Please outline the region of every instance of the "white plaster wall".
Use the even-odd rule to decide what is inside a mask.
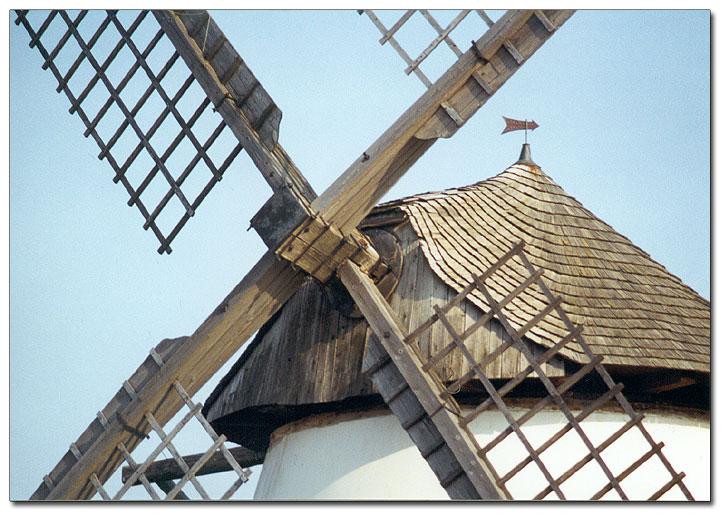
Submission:
[[[357,500],[386,499],[425,500],[448,499],[447,495],[395,417],[389,412],[360,414],[358,418],[316,427],[302,427],[273,441],[267,453],[254,499],[334,499]],[[697,500],[710,500],[710,434],[708,421],[677,415],[648,413],[643,423],[655,440],[665,442],[664,452],[675,469],[686,473],[685,483]],[[671,478],[655,456],[622,482],[622,487],[632,499],[645,499]],[[573,430],[541,455],[553,478],[557,477],[587,453],[580,437]],[[618,474],[649,449],[637,428],[633,428],[602,454],[613,474]],[[568,499],[588,499],[607,482],[597,463],[589,463],[561,486]],[[537,447],[565,424],[563,414],[545,410],[523,425],[523,431],[533,447]],[[583,422],[583,429],[594,445],[600,444],[628,419],[621,413],[603,412],[593,414]],[[536,465],[530,464],[506,485],[516,499],[530,499],[548,484]],[[488,455],[501,476],[527,455],[515,435],[510,435]],[[508,425],[500,412],[489,412],[474,421],[472,428],[482,446]],[[679,489],[675,487],[662,498],[666,500],[684,499]],[[602,499],[620,499],[613,491]],[[513,411],[517,418],[525,411]],[[553,493],[546,499],[558,499]]]

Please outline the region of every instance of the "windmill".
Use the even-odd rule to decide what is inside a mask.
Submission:
[[[288,190],[284,188],[277,190],[281,192],[276,196],[276,200],[268,205],[268,209],[272,211],[279,205],[285,206],[284,202],[290,198],[294,198],[295,195],[301,194],[302,198],[305,194],[304,191],[306,188],[301,180],[294,180]],[[447,102],[447,106],[442,106],[442,108],[446,114],[441,114],[441,110],[439,116],[443,118],[444,122],[442,123],[449,123],[449,120],[456,124],[454,114],[457,110],[453,108],[454,104]],[[329,270],[324,269],[325,265],[326,264],[318,262],[315,264],[304,264],[311,272],[316,273],[320,275],[320,280],[325,280],[326,276],[322,274],[328,274]],[[111,423],[120,424],[126,431],[128,427],[133,427],[137,426],[137,422],[132,419],[132,417],[124,416],[117,421],[108,421]],[[328,229],[326,225],[322,220],[321,225],[319,230],[323,232],[324,236],[331,232],[331,236],[334,236],[334,227],[333,223]],[[370,164],[374,162],[375,156],[374,152],[370,152],[366,154],[372,159],[364,160],[365,156],[363,155],[360,157],[359,162],[362,163],[370,162]],[[308,210],[302,210],[301,212],[293,213],[291,214],[302,218],[308,214]],[[267,239],[272,242],[277,241],[273,238],[278,238],[278,235],[272,234],[267,235]],[[262,221],[263,223],[263,218],[258,218],[256,225],[263,230]],[[218,104],[214,103],[214,105],[220,112],[223,104]],[[290,221],[289,226],[295,225],[298,218]],[[291,261],[295,260],[296,256],[288,256]],[[445,129],[444,128],[440,129],[435,129],[435,130],[449,130],[449,126]],[[413,152],[421,151],[421,147],[420,149],[412,149]],[[269,179],[273,179],[274,175],[270,175]],[[163,356],[159,356],[162,362],[163,360]],[[136,431],[142,431],[136,427]],[[484,88],[481,84],[480,86],[484,91]],[[311,224],[315,223],[312,220],[310,223]],[[344,243],[340,243],[340,245],[344,246]],[[270,134],[273,134],[273,131],[270,131]],[[510,55],[514,56],[511,51]],[[290,272],[291,276],[295,275]],[[81,455],[86,456],[86,454],[84,453]],[[544,23],[540,22],[543,26],[544,26]],[[340,241],[338,237],[336,241]],[[318,271],[315,267],[319,267]],[[448,106],[452,109],[447,109]],[[159,351],[160,355],[163,353]],[[297,264],[300,263],[296,260]],[[515,45],[513,48],[517,48]],[[238,100],[234,100],[235,103]],[[219,310],[223,312],[223,309]],[[123,395],[127,395],[127,392]],[[52,478],[50,478],[50,479],[52,483]],[[449,118],[444,118],[446,116]],[[252,144],[254,142],[249,142]],[[312,230],[314,230],[312,225]],[[206,41],[204,38],[204,42]],[[270,113],[273,111],[269,111]],[[188,214],[188,208],[187,211]]]

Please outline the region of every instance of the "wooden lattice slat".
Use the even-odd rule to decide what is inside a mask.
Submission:
[[[434,306],[435,314],[407,337],[407,343],[411,343],[436,322],[440,322],[453,341],[424,364],[423,369],[434,375],[434,367],[451,352],[458,351],[469,364],[470,371],[444,389],[442,395],[449,399],[465,384],[476,378],[490,396],[461,418],[461,425],[473,437],[468,425],[487,410],[495,406],[508,421],[508,426],[483,446],[478,447],[478,454],[486,463],[498,486],[509,494],[506,484],[531,463],[535,463],[549,485],[534,498],[541,499],[553,492],[561,499],[566,498],[561,485],[590,462],[596,462],[607,481],[591,498],[597,499],[614,490],[622,500],[629,499],[621,485],[622,481],[650,459],[656,456],[672,478],[650,498],[657,498],[677,484],[687,499],[693,499],[682,481],[684,474],[677,473],[662,452],[663,443],[655,442],[642,424],[643,416],[634,411],[622,393],[623,385],[613,381],[602,364],[602,357],[594,354],[585,342],[582,327],[573,325],[562,308],[562,298],[553,296],[544,282],[542,270],[533,268],[526,256],[521,242],[516,245],[483,274],[477,277],[444,307]],[[463,342],[484,323],[476,323],[459,334],[445,314],[474,291],[480,291],[490,308],[482,319],[485,323],[494,316],[503,326],[510,338],[493,350],[479,362]],[[614,474],[602,456],[602,452],[633,427],[637,427],[649,447],[642,455],[621,472]],[[575,432],[587,450],[587,454],[564,473],[554,479],[540,455],[570,432]],[[595,447],[580,423],[613,399],[630,419],[602,443]],[[553,311],[567,326],[568,334],[537,358],[527,342],[521,338]],[[545,374],[542,365],[573,341],[582,349],[588,359],[578,370],[556,386]],[[522,426],[551,404],[565,416],[567,422],[542,444],[533,448],[525,434]],[[520,328],[514,328],[505,315],[505,307],[524,290],[534,286],[540,289],[548,302]],[[483,372],[485,367],[511,348],[521,353],[529,363],[526,368],[500,386],[496,388]],[[508,266],[513,258],[517,258],[528,276],[499,302],[495,300],[485,284],[485,280],[504,266]],[[520,416],[515,417],[503,398],[529,377],[535,377],[545,387],[546,395]],[[607,389],[575,416],[562,396],[591,373],[597,373]],[[488,454],[511,434],[515,434],[528,454],[503,475],[499,475]]]
[[[188,409],[187,413],[168,434],[164,430],[151,413],[146,413],[145,417],[151,427],[161,439],[160,444],[153,450],[142,464],[138,466],[121,442],[117,447],[133,471],[112,499],[119,500],[139,480],[154,500],[159,498],[144,473],[162,451],[167,449],[183,472],[183,477],[176,483],[167,480],[158,485],[167,493],[165,500],[182,499],[188,499],[187,495],[183,493],[182,489],[188,482],[192,483],[202,499],[208,500],[212,499],[195,476],[210,458],[220,451],[232,470],[239,476],[223,495],[221,499],[229,499],[234,492],[244,483],[248,480],[250,473],[249,469],[244,470],[225,446],[226,439],[224,435],[219,436],[201,413],[201,404],[194,403],[180,383],[176,380],[173,385],[176,392],[184,402]],[[173,444],[173,440],[192,418],[196,418],[213,441],[212,446],[189,466]],[[163,359],[154,351],[150,356],[162,367]],[[94,483],[98,491],[104,499],[108,498],[107,492],[99,485]]]
[[[67,11],[53,11],[46,14],[36,11],[17,11],[16,24],[24,26],[30,36],[30,46],[37,48],[44,60],[42,67],[50,70],[58,81],[57,92],[64,91],[70,102],[70,112],[78,115],[85,125],[84,136],[93,138],[100,149],[99,159],[108,161],[115,173],[113,181],[122,183],[129,195],[129,206],[135,205],[144,218],[144,229],[150,229],[160,242],[159,253],[171,253],[170,244],[213,187],[222,177],[242,148],[241,144],[229,145],[216,163],[211,157],[210,149],[219,139],[226,126],[222,119],[206,142],[199,141],[192,127],[202,115],[214,109],[206,97],[193,89],[194,79],[191,74],[175,92],[167,92],[162,82],[165,77],[179,72],[183,65],[177,52],[173,51],[157,75],[150,67],[148,59],[162,54],[165,35],[148,11],[140,11],[127,27],[119,18],[118,11],[107,10],[86,41],[82,29],[100,16],[100,11],[81,11],[72,17]],[[146,205],[148,195],[141,197],[159,172],[169,191],[154,205]],[[142,109],[156,109],[149,102],[152,96],[157,96],[163,105],[153,115],[155,120],[146,131],[141,128],[136,118]],[[206,185],[193,198],[181,187],[192,172],[197,175],[208,174]],[[171,123],[178,127],[178,134],[167,148],[157,148],[152,139],[159,130],[166,130]],[[190,142],[187,165],[181,170],[170,170],[167,164],[172,154],[176,158],[180,155],[179,146],[183,140]],[[152,167],[138,183],[129,178],[129,172],[146,166],[137,159],[142,153],[151,157]],[[128,87],[132,80],[144,80],[147,84],[137,101],[127,105]],[[176,106],[187,97],[193,97],[198,106],[190,120],[185,120]],[[64,32],[50,50],[42,43],[51,26],[57,28],[59,23]],[[114,83],[107,74],[112,65],[126,70],[119,82]],[[71,86],[73,80],[81,81],[79,72],[84,64],[91,67],[91,76],[83,83]],[[117,144],[128,135],[137,142],[128,154]],[[152,36],[143,49],[135,44],[136,35],[150,31]],[[106,94],[105,101],[90,100],[102,87]],[[175,198],[183,209],[173,210],[167,206]],[[118,38],[104,58],[103,53],[112,37]],[[110,135],[101,134],[100,125],[111,127]],[[221,48],[218,44],[209,49],[211,56]],[[64,58],[63,54],[75,52],[74,59]]]
[[[420,54],[405,71],[408,75],[412,70],[420,65],[442,41],[446,42],[451,50],[459,57],[462,55],[462,52],[449,36],[449,35],[465,17],[469,14],[470,10],[463,10],[453,19],[447,27],[443,29],[428,10],[420,10],[420,12],[433,28],[437,31],[438,35]]]
[[[238,477],[220,499],[228,499],[249,477],[250,471],[241,467],[225,445],[226,439],[224,435],[219,436],[201,413],[201,404],[194,403],[178,381],[174,383],[174,390],[183,400],[189,410],[177,423],[170,432],[166,433],[150,412],[144,416],[152,429],[160,438],[160,442],[139,466],[122,443],[118,443],[118,449],[132,471],[115,495],[111,497],[95,476],[94,486],[104,500],[119,500],[139,481],[153,499],[160,499],[144,472],[151,466],[162,451],[168,450],[177,464],[183,472],[183,477],[176,483],[166,480],[157,482],[166,495],[164,500],[189,499],[182,489],[190,481],[203,500],[211,500],[210,496],[196,477],[197,474],[210,458],[220,452],[229,465],[229,469],[235,471]],[[173,441],[181,431],[193,418],[197,419],[213,441],[212,445],[190,466],[174,445]],[[158,359],[162,363],[160,356],[151,354],[154,360]]]
[[[140,473],[139,477],[144,487],[153,500],[160,500],[160,498],[144,474]],[[118,446],[118,450],[120,451],[124,458],[127,463],[133,468],[138,469],[139,465],[135,461],[124,445],[121,442]]]
[[[383,36],[379,43],[384,44],[387,40],[409,67],[414,62],[403,48],[393,36],[414,13],[414,10],[407,11],[395,24],[389,31],[371,10],[364,11],[380,31]],[[420,69],[417,65],[412,70],[428,89],[432,83]]]
[[[133,486],[141,485],[152,499],[190,499],[181,489],[186,483],[191,482],[204,500],[212,498],[195,476],[209,473],[203,471],[203,466],[212,456],[217,462],[213,467],[220,469],[219,460],[226,461],[223,470],[234,471],[236,478],[219,499],[229,499],[248,479],[251,473],[247,466],[258,463],[258,459],[249,462],[248,457],[239,454],[239,459],[225,445],[226,437],[218,435],[201,413],[202,404],[194,402],[179,382],[175,381],[167,395],[177,397],[188,409],[168,431],[160,425],[152,412],[146,412],[144,416],[145,424],[159,436],[159,443],[139,462],[132,456],[132,452],[140,453],[141,449],[136,448],[139,442],[151,437],[136,427],[127,426],[117,409],[140,395],[145,385],[154,374],[161,373],[164,365],[178,348],[179,340],[167,340],[149,352],[149,357],[134,375],[124,382],[118,393],[105,409],[97,413],[97,419],[76,442],[72,443],[67,457],[43,480],[44,487],[51,491],[55,488],[55,484],[73,463],[82,460],[95,440],[108,430],[109,418],[118,419],[133,439],[117,443],[114,447],[121,463],[125,462],[127,466],[120,478],[121,485],[115,494],[109,493],[109,487],[116,479],[105,472],[103,481],[98,477],[101,472],[89,474],[90,483],[102,500],[122,500]],[[212,441],[211,447],[199,456],[183,457],[172,443],[194,417]],[[157,462],[159,455],[166,450],[170,451],[173,460],[181,472],[177,477],[181,480],[175,484],[169,477],[156,474],[152,477],[147,473]],[[159,495],[155,488],[159,486],[165,495]],[[246,464],[242,467],[238,461],[245,460]],[[197,437],[193,443],[200,445],[200,441]]]
[[[463,53],[452,39],[451,34],[467,16],[472,10],[461,10],[444,29],[433,16],[429,10],[411,10],[405,11],[397,21],[388,29],[372,10],[360,10],[360,14],[365,13],[383,35],[379,43],[383,45],[388,42],[406,63],[407,67],[404,71],[407,76],[413,72],[427,88],[431,87],[432,82],[425,73],[421,71],[420,66],[444,40],[456,57],[460,57]],[[432,41],[416,58],[412,59],[399,42],[394,36],[416,12],[419,12],[438,34]],[[475,10],[487,27],[491,27],[494,23],[484,10]],[[457,116],[453,109],[449,108],[448,112],[453,119]],[[484,32],[485,28],[481,26],[480,33]]]

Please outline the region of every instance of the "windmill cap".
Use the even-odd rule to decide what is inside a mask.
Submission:
[[[518,161],[514,164],[524,164],[528,165],[537,166],[537,164],[533,161],[531,157],[530,144],[528,143],[524,143]]]

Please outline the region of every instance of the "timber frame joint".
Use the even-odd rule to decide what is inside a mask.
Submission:
[[[362,267],[365,272],[383,272],[387,269],[380,261],[380,256],[369,239],[357,230],[345,235],[330,223],[319,213],[314,213],[308,202],[298,196],[291,188],[284,187],[277,190],[252,219],[251,224],[265,243],[277,256],[287,260],[295,267],[302,270],[324,284],[334,275],[336,270],[345,260],[350,259]]]

